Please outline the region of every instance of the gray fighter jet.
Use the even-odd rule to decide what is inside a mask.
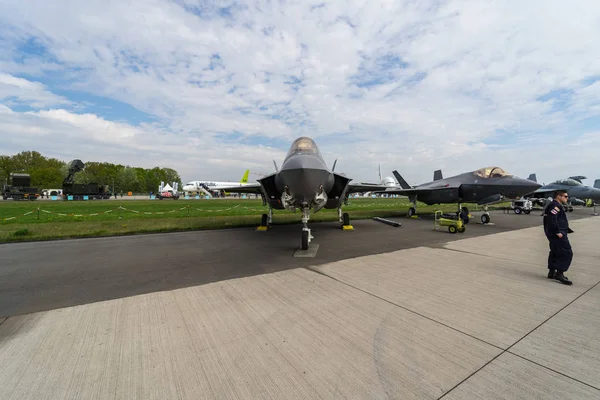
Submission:
[[[536,199],[538,204],[544,204],[543,200],[553,196],[553,192],[557,190],[565,190],[569,195],[569,205],[568,210],[572,211],[572,205],[584,205],[588,199],[596,203],[600,203],[600,188],[583,185],[582,181],[587,178],[584,176],[573,176],[566,179],[558,180],[547,185],[544,185],[532,192],[523,196],[532,200]],[[536,174],[530,174],[529,181],[537,182]],[[598,184],[598,180],[596,180],[595,185]]]
[[[226,192],[241,193],[252,193],[261,195],[264,204],[269,206],[268,214],[262,214],[261,226],[267,227],[272,223],[272,209],[285,209],[295,212],[298,208],[301,212],[303,224],[301,246],[302,250],[307,250],[313,237],[308,226],[311,210],[316,213],[323,208],[328,209],[338,209],[339,222],[345,227],[350,226],[348,213],[342,213],[342,204],[348,204],[348,196],[352,193],[376,191],[386,189],[385,185],[355,184],[350,183],[351,179],[342,174],[335,173],[336,159],[331,170],[329,170],[314,140],[308,137],[299,137],[292,144],[279,170],[274,160],[276,172],[259,179],[257,183],[250,183],[242,187],[220,188]]]
[[[458,212],[464,211],[468,216],[469,210],[465,207],[461,207],[461,203],[476,203],[484,206],[484,213],[481,217],[481,221],[485,224],[489,223],[491,219],[487,209],[488,205],[501,201],[503,197],[511,199],[521,198],[525,194],[539,188],[540,184],[510,174],[498,167],[488,167],[469,172],[443,179],[441,170],[434,171],[434,181],[413,187],[408,184],[397,171],[393,172],[402,189],[388,189],[382,193],[407,195],[413,206],[409,209],[409,216],[415,215],[417,200],[428,205],[439,204],[458,204]]]

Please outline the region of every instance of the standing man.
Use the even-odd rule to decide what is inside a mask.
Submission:
[[[568,238],[568,234],[573,232],[569,227],[566,213],[563,206],[567,203],[569,197],[566,191],[562,190],[558,190],[554,192],[554,200],[545,208],[543,220],[545,234],[549,242],[550,250],[548,260],[548,278],[557,280],[566,285],[572,285],[572,282],[563,273],[569,269],[573,256],[572,249]]]

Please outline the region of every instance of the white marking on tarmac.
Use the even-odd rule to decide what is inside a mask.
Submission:
[[[315,257],[317,253],[319,246],[319,244],[309,244],[309,248],[306,250],[302,250],[300,245],[293,256],[299,258],[305,257],[309,258],[310,257]]]

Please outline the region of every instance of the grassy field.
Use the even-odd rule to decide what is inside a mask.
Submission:
[[[137,200],[65,201],[4,201],[0,202],[0,242],[59,239],[66,238],[123,235],[140,233],[211,229],[259,225],[261,214],[266,213],[268,208],[262,206],[262,200],[223,199],[207,200],[182,200],[177,201]],[[377,216],[381,217],[404,216],[410,206],[407,199],[384,199],[361,198],[350,200],[349,205],[344,207],[344,211],[350,213],[351,219],[363,219]],[[293,213],[283,210],[273,210],[273,224],[299,223],[301,212]],[[311,216],[311,222],[328,221],[337,221],[337,210],[322,210]],[[422,204],[417,207],[420,214],[432,213],[436,210],[452,211],[456,210],[456,205],[435,206],[431,207]],[[474,212],[478,206],[468,205]]]

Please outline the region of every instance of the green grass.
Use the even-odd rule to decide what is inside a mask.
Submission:
[[[266,212],[268,208],[263,206],[261,200],[225,199],[205,200],[170,200],[119,200],[71,201],[0,201],[0,242],[59,239],[64,238],[127,235],[139,233],[180,231],[250,226],[257,226],[260,222],[260,215]],[[404,216],[410,206],[407,199],[382,199],[360,198],[350,200],[349,205],[343,207],[344,211],[350,213],[351,219],[362,219],[376,216],[383,217]],[[300,219],[300,212],[292,213],[286,210],[273,210],[274,224],[298,223]],[[337,221],[337,210],[323,210],[311,215],[311,222]],[[432,213],[436,210],[451,211],[456,210],[456,205],[430,206],[419,204],[418,209],[420,214]],[[474,212],[478,206],[468,205]]]

